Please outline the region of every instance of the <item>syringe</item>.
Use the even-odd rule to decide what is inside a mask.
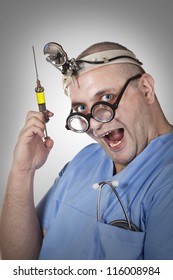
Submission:
[[[36,75],[37,81],[36,80],[36,85],[37,85],[35,89],[39,111],[43,113],[45,118],[45,122],[48,122],[49,119],[47,115],[46,103],[45,98],[44,91],[44,87],[42,87],[40,81],[38,77],[38,73],[36,59],[34,46],[32,46],[34,59]],[[47,129],[45,124],[45,135],[46,135],[44,139],[45,139],[45,140],[50,138],[47,133]]]

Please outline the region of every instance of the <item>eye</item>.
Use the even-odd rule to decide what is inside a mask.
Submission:
[[[111,94],[104,94],[106,95],[102,96],[102,100],[105,101],[109,101],[113,99],[113,95]]]
[[[87,106],[82,104],[82,105],[79,106],[75,108],[75,111],[78,112],[83,113],[87,110]]]

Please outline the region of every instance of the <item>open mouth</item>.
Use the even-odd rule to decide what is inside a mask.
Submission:
[[[109,147],[114,148],[118,148],[122,142],[122,141],[124,137],[124,129],[122,128],[118,128],[120,129],[116,129],[112,131],[109,131],[103,135],[102,136],[106,142],[109,146]]]

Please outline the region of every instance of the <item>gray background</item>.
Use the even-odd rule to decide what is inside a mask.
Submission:
[[[43,47],[47,42],[54,41],[61,44],[70,58],[74,57],[84,49],[95,42],[108,40],[119,42],[135,52],[138,58],[144,63],[144,67],[155,79],[156,92],[165,113],[170,122],[173,122],[172,106],[173,102],[172,85],[172,67],[173,57],[172,53],[173,33],[172,27],[173,23],[172,14],[173,6],[172,1],[141,0],[99,0],[88,0],[84,1],[76,0],[45,0],[31,0],[27,1],[21,0],[1,0],[0,9],[0,124],[1,131],[0,136],[0,206],[1,206],[8,174],[11,163],[13,150],[19,131],[23,125],[26,113],[30,109],[37,110],[36,98],[34,89],[36,80],[32,52],[32,45],[35,45],[40,80],[45,88],[47,107],[54,112],[55,116],[47,126],[48,131],[55,142],[54,148],[43,168],[38,171],[35,180],[35,202],[39,200],[53,182],[59,171],[76,153],[80,149],[92,141],[85,135],[77,135],[65,130],[65,120],[70,108],[69,100],[63,93],[59,71],[46,62],[43,52]]]

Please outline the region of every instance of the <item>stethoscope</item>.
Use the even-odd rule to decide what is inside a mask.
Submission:
[[[96,213],[97,219],[97,221],[101,221],[100,214],[101,195],[101,192],[104,185],[108,185],[111,188],[119,202],[123,211],[125,218],[126,219],[122,219],[114,220],[108,224],[110,225],[128,230],[134,231],[138,231],[139,233],[139,230],[137,226],[131,222],[128,215],[124,205],[116,189],[117,186],[118,188],[119,182],[117,181],[101,181],[103,182],[96,183],[93,185],[93,189],[98,189],[97,207]]]

